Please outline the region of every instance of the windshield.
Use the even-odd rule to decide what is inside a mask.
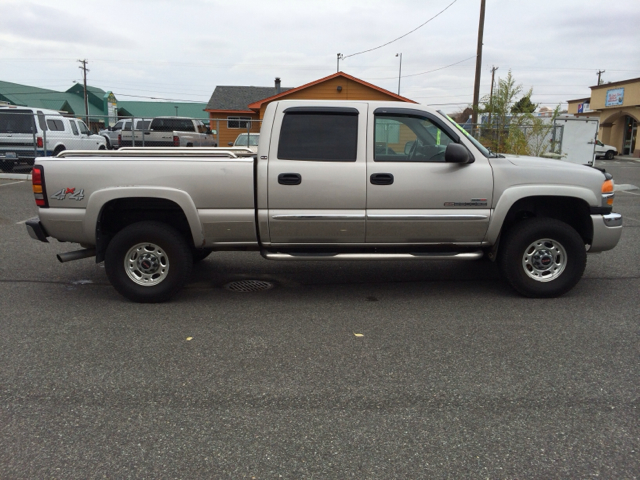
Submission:
[[[461,126],[450,117],[442,111],[437,111],[448,120],[456,127],[465,135],[467,139],[471,141],[477,149],[481,151],[483,155],[487,157],[494,156],[491,152],[472,136]]]
[[[247,134],[240,134],[236,140],[235,145],[238,146],[247,146]],[[259,140],[259,134],[251,134],[249,138],[249,146],[258,146]]]

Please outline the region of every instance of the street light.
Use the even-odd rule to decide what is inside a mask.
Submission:
[[[394,56],[399,57],[400,62],[399,63],[399,68],[398,87],[398,95],[400,95],[400,91],[401,75],[402,57],[402,53],[398,53]]]

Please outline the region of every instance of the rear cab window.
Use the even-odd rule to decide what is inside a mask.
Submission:
[[[340,162],[355,162],[357,158],[358,136],[358,110],[354,108],[310,107],[291,107],[286,109],[281,128],[278,147],[278,158],[285,160],[298,160]]]
[[[26,133],[31,134],[36,132],[36,129],[33,112],[29,110],[16,110],[13,109],[9,110],[0,110],[0,133]]]

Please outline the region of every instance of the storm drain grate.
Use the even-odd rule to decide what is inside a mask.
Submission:
[[[258,280],[241,280],[228,283],[223,287],[230,291],[244,293],[262,291],[267,290],[273,288],[274,285],[270,282]]]

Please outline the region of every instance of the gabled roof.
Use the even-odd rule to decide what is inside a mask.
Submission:
[[[217,86],[214,91],[206,107],[206,111],[248,111],[248,105],[261,99],[273,96],[276,92],[275,87],[236,86]],[[289,88],[281,88],[281,92],[292,90]]]
[[[260,109],[263,103],[285,98],[291,94],[339,77],[355,82],[367,87],[385,94],[394,99],[397,100],[410,103],[418,103],[382,88],[342,72],[338,72],[328,76],[306,84],[269,97],[263,98],[248,105],[249,109],[256,110]]]

